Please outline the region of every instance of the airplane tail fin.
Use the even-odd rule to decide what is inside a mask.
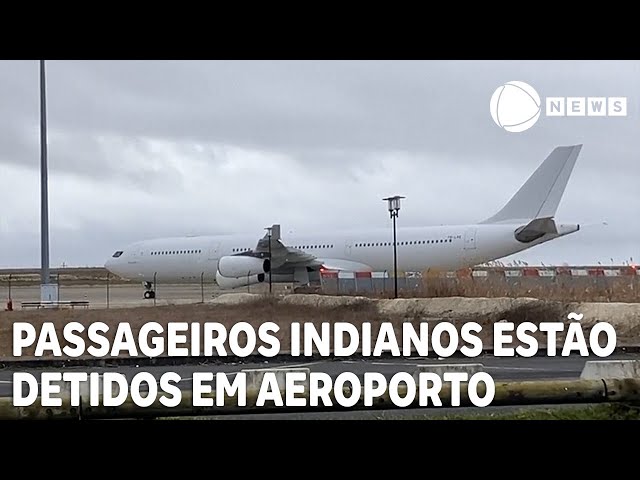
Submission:
[[[480,223],[484,224],[528,221],[533,219],[554,217],[582,146],[580,145],[556,147],[545,160],[502,209],[494,215]]]

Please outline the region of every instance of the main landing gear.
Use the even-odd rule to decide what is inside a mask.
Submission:
[[[153,289],[153,283],[151,282],[144,282],[144,286],[145,290],[144,295],[144,299],[154,299],[156,295],[155,296],[155,292]]]

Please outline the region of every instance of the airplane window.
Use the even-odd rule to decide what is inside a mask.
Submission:
[[[123,252],[124,251],[116,251],[112,256],[112,257],[117,258],[121,256]]]

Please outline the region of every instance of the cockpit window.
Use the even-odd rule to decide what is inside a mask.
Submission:
[[[116,251],[113,255],[114,258],[116,258],[120,257],[123,253],[123,251]]]

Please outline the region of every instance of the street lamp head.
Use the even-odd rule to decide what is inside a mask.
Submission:
[[[395,195],[397,196],[384,198],[383,200],[388,202],[388,209],[391,216],[397,215],[395,216],[397,216],[400,209],[400,200],[405,198],[407,197]]]

